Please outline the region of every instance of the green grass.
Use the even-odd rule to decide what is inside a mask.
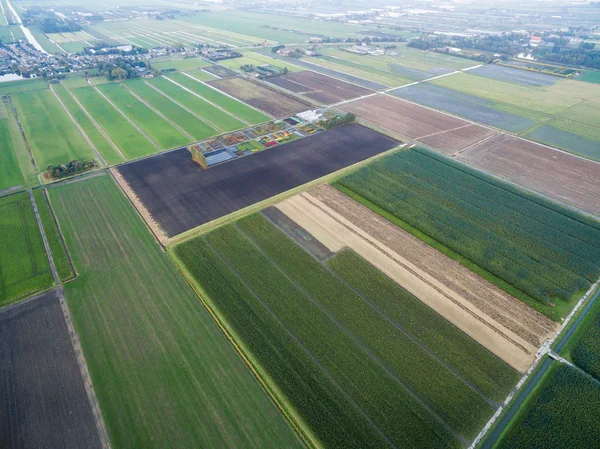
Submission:
[[[98,89],[118,108],[163,149],[169,149],[189,143],[190,139],[144,104],[120,85],[117,83],[109,83],[98,86]]]
[[[122,157],[114,148],[97,128],[73,98],[69,92],[64,86],[57,84],[52,87],[70,113],[92,142],[96,149],[102,156],[108,165],[116,164],[123,161]]]
[[[31,187],[39,184],[37,173],[31,162],[31,158],[28,152],[18,124],[10,107],[8,104],[0,104],[0,108],[5,114],[5,119],[3,120],[8,128],[9,138],[5,142],[12,150],[18,161],[19,167],[26,186]],[[9,178],[12,176],[18,176],[11,171]]]
[[[574,368],[553,361],[550,374],[545,377],[544,384],[534,401],[529,404],[512,423],[511,427],[497,447],[505,449],[520,448],[552,449],[556,448],[573,449],[595,447],[600,439],[600,383]]]
[[[556,88],[543,90],[542,88],[522,86],[498,80],[494,80],[465,73],[460,73],[430,81],[436,85],[472,94],[477,96],[515,105],[524,108],[552,115],[558,114],[580,102],[580,100]],[[563,82],[556,85],[565,84]]]
[[[208,81],[218,79],[218,77],[207,72],[203,70],[192,70],[184,72],[200,81]]]
[[[51,42],[41,30],[38,26],[28,26],[29,30],[44,50],[50,54],[58,54],[62,55],[64,52],[55,44]]]
[[[597,127],[600,125],[600,103],[589,101],[583,101],[559,115],[558,118],[562,118]]]
[[[89,160],[95,158],[95,154],[76,126],[50,90],[41,90],[16,94],[12,96],[13,103],[18,112],[19,118],[34,156],[38,168],[41,172],[49,165],[58,165],[67,163],[72,160]]]
[[[576,215],[558,206],[548,210],[540,199],[527,197],[499,182],[467,169],[431,152],[418,149],[399,153],[380,160],[342,179],[341,184],[434,239],[546,306],[537,309],[555,319],[570,308],[554,310],[550,301],[573,303],[572,299],[581,294],[596,280],[600,271],[600,224]]]
[[[202,99],[188,92],[164,78],[156,78],[149,81],[155,87],[199,116],[203,118],[212,125],[224,132],[232,131],[248,126],[239,120]]]
[[[279,389],[283,398],[302,418],[326,447],[425,447],[460,447],[455,431],[468,439],[472,439],[495,410],[463,380],[426,350],[451,352],[448,363],[460,365],[470,358],[477,359],[473,366],[460,366],[460,370],[496,397],[502,397],[518,377],[514,371],[415,299],[388,280],[362,259],[345,254],[329,263],[340,272],[338,277],[306,253],[260,215],[253,215],[177,245],[172,250],[173,257],[184,269],[265,378]],[[361,279],[348,279],[347,270],[354,270],[356,261],[368,268]],[[426,329],[413,319],[427,320],[428,316],[443,324],[439,331],[428,323]],[[383,313],[368,304],[374,300],[384,304],[387,309]],[[404,305],[394,304],[400,298],[408,301]],[[457,341],[445,342],[441,340],[456,337]],[[383,440],[379,428],[389,440]],[[351,287],[360,289],[361,296]]]
[[[235,116],[253,125],[270,120],[270,117],[255,109],[204,84],[183,74],[177,73],[168,76],[173,80],[189,89],[211,102],[224,109]]]
[[[307,69],[286,62],[252,51],[247,52],[243,52],[243,57],[220,61],[219,64],[225,66],[235,69],[240,69],[241,66],[248,64],[256,66],[267,64],[283,68],[283,67],[287,67],[289,72],[303,71]]]
[[[279,448],[301,448],[298,438],[181,275],[160,249],[141,219],[109,176],[102,175],[51,189],[50,196],[79,274],[76,280],[66,285],[67,301],[76,326],[113,449],[137,448],[244,447]]]
[[[50,248],[59,276],[63,281],[73,278],[75,275],[68,257],[62,240],[47,198],[42,189],[36,189],[33,193],[38,210]]]
[[[593,71],[589,70],[584,72],[584,74],[578,77],[577,78],[578,81],[584,81],[584,82],[600,84],[600,71]]]
[[[13,142],[13,137],[11,133],[9,118],[0,118],[0,191],[13,187],[20,186],[25,184],[25,180],[22,173],[16,151]],[[0,104],[0,112],[4,114],[4,105]]]
[[[150,61],[152,68],[158,70],[172,69],[181,70],[189,70],[204,67],[212,64],[208,62],[197,58],[188,58],[186,59],[175,59],[166,61],[156,62]]]
[[[327,265],[331,268],[348,284],[394,321],[415,337],[431,351],[444,360],[487,397],[499,402],[503,401],[519,379],[520,375],[513,369],[482,346],[476,341],[457,328],[418,299],[405,290],[355,253],[348,249],[339,253],[327,261]]]
[[[148,103],[189,134],[196,140],[202,140],[219,133],[216,129],[205,123],[183,108],[159,93],[140,79],[136,79],[123,83],[127,88],[142,98]]]
[[[79,75],[80,76],[75,76],[64,78],[66,79],[61,80],[61,83],[65,85],[67,88],[72,89],[88,86],[89,85],[84,77]]]
[[[0,95],[38,90],[48,89],[48,83],[43,79],[39,79],[28,79],[22,80],[3,83],[0,83]]]
[[[578,327],[576,334],[572,335],[569,342],[571,347],[568,354],[574,363],[600,381],[600,302],[598,298],[589,313]]]
[[[25,191],[5,198],[0,198],[0,257],[0,307],[5,306],[26,295],[52,286],[53,282],[48,261],[29,197]]]
[[[130,123],[92,87],[86,87],[75,89],[72,92],[87,111],[102,128],[121,151],[128,159],[132,159],[148,155],[156,152],[156,147]]]

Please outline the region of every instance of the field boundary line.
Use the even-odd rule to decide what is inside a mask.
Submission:
[[[136,44],[125,37],[119,35],[97,25],[95,25],[94,28],[100,30],[102,34],[106,35],[109,39],[119,42],[128,43],[132,45],[136,45]]]
[[[459,150],[455,152],[450,155],[451,157],[455,157],[477,146],[495,138],[501,135],[497,133],[490,136],[484,138],[479,141],[468,146],[463,149]]]
[[[108,142],[122,158],[123,160],[127,160],[127,159],[116,144],[112,140],[101,126],[97,122],[93,117],[81,103],[68,87],[61,81],[61,84],[86,115],[92,123]]]
[[[321,370],[330,381],[364,417],[389,444],[395,449],[399,449],[390,438],[370,417],[366,412],[346,390],[341,387],[339,383],[333,376],[312,353],[297,336],[296,336],[273,310],[262,298],[247,282],[241,275],[221,253],[203,236],[204,240],[217,256],[249,291],[262,305],[269,313],[272,318],[278,323],[300,348]]]
[[[536,354],[536,358],[534,362],[509,394],[503,403],[477,436],[468,449],[475,449],[478,443],[481,442],[487,433],[500,416],[505,409],[507,409],[511,402],[536,368],[543,359],[545,355],[549,354],[552,350],[551,346],[566,328],[571,320],[589,297],[596,292],[596,290],[600,285],[600,280],[597,280],[590,288],[580,299],[559,328],[551,338],[544,342]],[[571,335],[565,334],[562,338],[567,338]]]
[[[253,126],[244,120],[227,111],[204,97],[194,92],[190,89],[163,75],[163,79],[164,78],[182,89],[206,102],[237,120],[240,121],[249,127]],[[189,75],[185,75],[191,78],[198,82],[200,82]]]
[[[265,115],[269,116],[271,115],[266,114],[251,106],[228,94],[217,89],[212,86],[197,79],[185,72],[178,72],[189,78],[196,82],[208,87],[213,90],[234,100],[237,102]],[[202,98],[206,101],[219,108],[241,121],[248,125],[248,126],[252,126],[252,124],[238,117],[226,110],[204,97],[198,94]],[[170,81],[175,82],[170,79],[165,76]],[[178,84],[181,87],[185,87],[179,84]]]
[[[426,138],[431,137],[442,134],[447,132],[451,132],[468,127],[474,125],[469,123],[458,127],[433,133],[415,138],[415,140],[425,139]]]
[[[97,92],[117,111],[135,128],[151,143],[160,151],[163,149],[153,140],[136,124],[119,108],[107,97],[93,84],[93,89]]]
[[[126,86],[122,83],[119,83],[122,87],[155,113],[164,120],[169,123],[175,128],[177,129],[193,141],[197,140],[178,125],[172,121],[159,111],[147,102],[141,97]]]
[[[107,429],[104,422],[97,397],[94,389],[77,332],[69,310],[64,292],[64,288],[59,275],[51,252],[50,247],[35,200],[32,189],[28,189],[29,197],[41,235],[53,278],[56,285],[56,290],[68,330],[73,349],[76,356],[80,372],[85,388],[95,422],[99,438],[103,449],[111,449],[110,442]]]
[[[182,108],[191,114],[199,120],[205,123],[209,126],[222,133],[225,131],[223,130],[202,117],[179,102],[169,95],[162,91],[157,87],[148,82],[149,81],[144,80],[144,83],[166,98]]]
[[[93,143],[89,137],[84,131],[80,125],[75,119],[71,113],[67,108],[63,102],[59,97],[53,88],[51,84],[49,84],[49,88],[52,93],[68,115],[73,123],[78,129],[98,158],[102,165],[107,166],[106,162]]]
[[[8,102],[11,108],[15,119],[19,129],[24,143],[27,151],[29,155],[30,161],[35,171],[36,175],[37,175],[39,171],[33,154],[30,146],[22,126],[17,112],[12,101],[12,97],[8,94]]]
[[[368,299],[354,288],[323,261],[321,261],[315,258],[320,264],[336,278],[350,289],[366,303],[394,326],[400,330],[416,343],[433,358],[445,367],[463,382],[476,392],[489,404],[495,409],[499,404],[489,398],[474,385],[431,350],[416,337],[408,331],[400,324]],[[300,196],[313,204],[313,206],[321,210],[342,226],[347,227],[328,211],[324,210],[320,205],[313,203],[308,197],[315,199],[309,191],[299,194]],[[447,322],[454,326],[466,335],[466,333],[438,313]],[[483,348],[491,352],[483,345],[472,337],[470,337]],[[397,283],[386,274],[382,272],[380,273],[391,281]],[[372,236],[357,225],[353,225],[370,236]],[[325,208],[331,209],[324,203]],[[358,236],[363,240],[365,240],[363,236]],[[315,256],[307,251],[308,255]],[[334,211],[335,214],[341,215]],[[317,197],[316,199],[322,203]],[[372,246],[371,242],[367,242]],[[500,357],[496,356],[501,361]]]

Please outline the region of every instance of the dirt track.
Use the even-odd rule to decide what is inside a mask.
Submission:
[[[510,180],[593,214],[600,216],[600,164],[543,146],[534,142],[527,141],[508,135],[500,135],[460,154],[459,157],[469,163]]]
[[[553,333],[558,325],[548,319],[409,234],[329,186],[325,185],[282,202],[277,207],[334,251],[348,246],[495,354],[520,371],[525,371],[533,360],[537,349],[545,339]]]

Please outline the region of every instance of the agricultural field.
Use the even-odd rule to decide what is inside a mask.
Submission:
[[[247,80],[243,78],[234,77],[207,82],[210,86],[214,87],[231,96],[273,117],[278,118],[294,115],[296,113],[311,109],[311,105],[296,98],[268,88],[255,82]]]
[[[149,84],[168,97],[181,105],[190,111],[213,127],[222,132],[227,132],[243,128],[248,126],[244,122],[225,111],[212,104],[191,91],[171,81],[164,77],[151,79]]]
[[[469,120],[481,123],[512,132],[516,133],[524,131],[536,125],[536,121],[529,118],[496,108],[496,102],[486,99],[445,88],[428,83],[422,83],[397,89],[389,92],[393,95],[432,108],[443,110],[452,114],[464,117]]]
[[[459,447],[470,440],[494,410],[486,395],[469,383],[470,378],[485,378],[489,388],[501,397],[517,379],[516,372],[459,331],[356,255],[344,251],[323,264],[312,257],[261,215],[255,214],[173,247],[173,254],[231,334],[236,336],[259,372],[275,384],[289,406],[299,415],[325,447],[365,448],[374,447]],[[462,357],[472,358],[471,349],[479,355],[468,373],[454,371]],[[443,361],[438,356],[441,342],[447,336],[454,353]],[[422,325],[432,320],[440,323],[440,329]]]
[[[39,90],[48,89],[48,84],[46,80],[40,79],[25,79],[27,80],[14,81],[6,83],[0,83],[0,95],[5,95],[7,94],[25,92]]]
[[[40,233],[29,197],[26,191],[9,196],[0,198],[0,233],[3,237],[0,241],[0,307],[11,303],[29,293],[45,289],[51,286],[53,282],[47,258]]]
[[[7,189],[22,186],[26,183],[21,169],[18,152],[24,150],[16,145],[14,139],[20,139],[20,135],[15,135],[11,129],[11,122],[8,115],[13,113],[4,104],[0,103],[0,192],[7,190]]]
[[[600,71],[594,71],[588,70],[583,74],[576,78],[579,82],[580,81],[591,83],[600,84]]]
[[[136,125],[147,136],[161,149],[168,149],[184,145],[191,142],[191,139],[145,104],[125,89],[118,83],[106,83],[97,87],[100,92],[117,108]]]
[[[213,75],[217,78],[222,78],[234,76],[238,76],[238,72],[235,71],[222,65],[212,65],[203,69],[204,72],[207,72]]]
[[[86,113],[79,105],[67,88],[60,84],[52,85],[51,89],[59,99],[62,104],[88,137],[96,150],[101,155],[105,162],[109,165],[122,162],[124,157],[105,136],[102,131],[98,129]]]
[[[199,119],[190,112],[157,91],[140,79],[135,79],[124,82],[123,85],[130,91],[141,98],[162,114],[197,141],[205,139],[217,133],[216,129]]]
[[[549,86],[553,85],[562,80],[562,78],[547,74],[525,70],[494,64],[487,64],[469,71],[469,74],[473,74],[487,78],[507,82],[524,86],[534,87]]]
[[[541,197],[520,192],[517,188],[428,150],[414,149],[384,158],[340,180],[341,185],[364,198],[460,255],[517,290],[526,302],[557,321],[568,313],[575,303],[574,299],[585,293],[600,275],[600,223],[558,205],[553,205]],[[541,304],[535,305],[531,297]]]
[[[126,198],[108,175],[97,175],[78,182],[58,185],[50,190],[50,197],[80,276],[65,286],[68,304],[79,338],[113,448],[180,448],[218,446],[226,447],[301,448],[302,444],[296,434],[168,257],[160,248]]]
[[[556,330],[557,325],[550,320],[471,271],[472,266],[438,244],[431,248],[432,240],[401,223],[388,213],[371,205],[372,210],[332,187],[328,185],[317,187],[281,202],[275,207],[325,245],[330,253],[336,253],[345,248],[350,248],[421,301],[499,358],[519,371],[524,372],[531,365],[538,347]],[[469,380],[496,400],[502,399],[502,391],[488,391],[489,381],[485,375]],[[341,190],[352,195],[350,191],[338,186]],[[424,241],[411,234],[420,236]]]
[[[181,73],[176,73],[167,77],[177,83],[192,91],[206,100],[214,104],[239,119],[250,125],[256,124],[268,121],[272,118],[237,100],[221,93],[207,84],[205,84],[196,79]]]
[[[131,194],[138,199],[167,238],[171,237],[309,182],[391,149],[399,145],[399,141],[357,124],[350,124],[288,143],[259,153],[250,157],[236,160],[204,170],[198,165],[193,163],[189,151],[184,149],[121,166],[117,169]]]
[[[205,70],[191,70],[184,72],[189,76],[190,76],[199,81],[208,81],[216,79],[220,78],[219,77]]]
[[[576,330],[578,334],[568,354],[572,361],[579,367],[600,381],[600,308],[597,296],[596,299],[597,304],[594,304],[590,314],[590,318],[588,322],[582,322]]]
[[[575,368],[553,362],[548,377],[528,407],[521,412],[506,435],[496,447],[506,449],[529,447],[544,449],[556,448],[575,449],[587,447],[595,447],[600,439],[600,426],[597,419],[600,414],[600,383]]]
[[[549,122],[549,124],[540,126],[533,129],[524,134],[525,137],[558,148],[564,149],[572,153],[591,159],[600,161],[600,127],[589,127],[593,132],[594,137],[592,138],[562,129],[562,124],[555,122]],[[600,102],[598,106],[600,109]]]
[[[304,70],[300,67],[291,63],[282,63],[282,61],[271,56],[253,51],[244,51],[242,57],[219,61],[218,62],[220,65],[239,70],[242,65],[249,65],[258,66],[266,64],[277,66],[282,68],[286,67],[290,73]]]
[[[43,447],[49,449],[102,449],[95,422],[58,296],[54,290],[18,305],[0,310],[0,365],[0,381],[3,386],[0,390],[0,402],[2,409],[0,424],[0,448],[28,448]]]
[[[167,70],[171,69],[180,70],[190,70],[205,67],[211,65],[209,62],[202,60],[198,58],[187,58],[185,59],[174,59],[162,61],[155,62],[151,60],[151,65],[153,69],[158,70]]]
[[[507,135],[501,135],[469,149],[459,155],[460,159],[470,164],[511,181],[592,214],[600,217],[600,164],[549,148],[539,144]],[[537,176],[532,176],[532,167],[536,169]]]
[[[39,170],[43,171],[47,166],[64,164],[74,160],[90,160],[95,158],[94,152],[52,92],[48,89],[40,90],[15,94],[10,96],[17,111],[23,129]]]
[[[317,103],[326,105],[367,95],[373,93],[373,91],[314,72],[308,71],[303,71],[267,79],[270,83],[293,92],[307,97],[317,102]]]
[[[365,120],[408,138],[413,139],[448,154],[454,154],[496,135],[498,133],[492,130],[440,112],[388,95],[378,95],[343,104],[336,107],[346,112],[350,112]]]
[[[126,159],[132,159],[148,155],[154,153],[157,149],[148,138],[147,138],[119,113],[110,103],[106,101],[94,87],[88,86],[86,87],[78,88],[71,91],[83,107],[98,124],[115,144]]]

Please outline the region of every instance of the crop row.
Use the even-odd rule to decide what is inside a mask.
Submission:
[[[516,427],[512,429],[500,445],[504,449],[530,448],[543,449],[549,448],[574,449],[597,447],[600,437],[600,384],[588,376],[573,368],[566,365],[560,365],[542,388],[541,392],[532,405],[516,423]]]
[[[318,309],[335,321],[339,328],[353,339],[355,347],[383,363],[405,385],[455,429],[465,436],[474,437],[478,428],[484,424],[486,419],[493,411],[483,398],[412,339],[350,288],[259,214],[239,220],[238,225],[248,237],[258,245],[266,254],[308,297],[305,308]],[[448,390],[453,391],[452,395],[448,395]]]
[[[472,338],[460,330],[417,298],[401,287],[351,250],[344,250],[328,260],[327,264],[335,273],[356,291],[409,333],[438,357],[442,359],[469,382],[474,385],[488,397],[501,402],[518,380],[519,374],[503,361],[494,355]]]
[[[408,151],[378,161],[342,179],[341,183],[345,186],[474,262],[486,270],[518,288],[523,292],[545,303],[552,297],[570,298],[574,293],[587,288],[600,273],[594,247],[590,247],[586,258],[577,254],[584,242],[578,241],[568,249],[555,245],[560,240],[563,246],[572,238],[567,236],[562,240],[555,238],[556,230],[545,234],[543,229],[534,230],[536,224],[503,206],[500,213],[494,213],[476,192],[453,185],[449,177],[443,177],[407,159],[415,156],[415,151]],[[429,159],[426,164],[434,166],[439,164],[433,159]],[[521,224],[513,221],[514,216],[521,217]]]
[[[591,322],[586,327],[584,331],[578,339],[576,344],[571,351],[571,358],[577,365],[600,381],[600,311],[597,311],[595,316]]]

